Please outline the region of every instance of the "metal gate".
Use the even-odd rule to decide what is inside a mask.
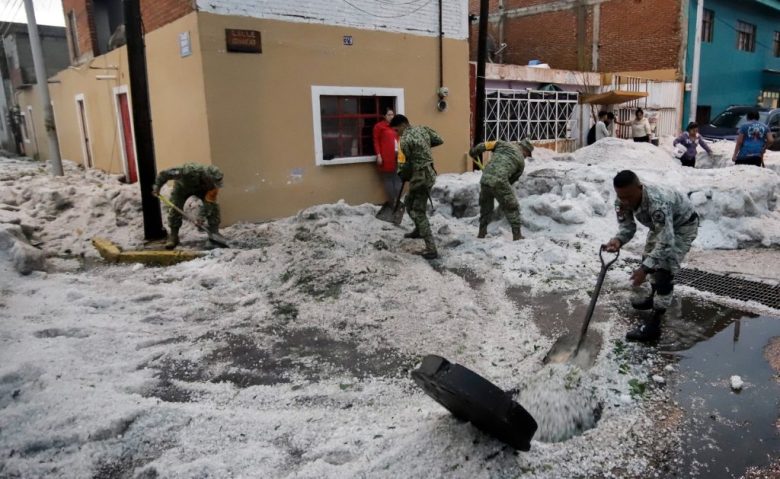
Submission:
[[[575,92],[496,89],[486,91],[485,138],[491,140],[517,141],[523,138],[528,138],[538,145],[544,145],[558,151],[573,151],[575,145],[572,134],[576,121],[575,110],[578,103],[579,93]]]
[[[656,136],[676,136],[680,130],[680,109],[683,98],[682,83],[674,81],[655,81],[634,77],[615,75],[613,79],[613,89],[648,93],[647,97],[622,104],[614,110],[616,118],[622,122],[629,122],[634,118],[636,109],[641,108],[645,111],[645,115],[654,125]],[[618,126],[616,130],[618,138],[631,138],[630,126]]]

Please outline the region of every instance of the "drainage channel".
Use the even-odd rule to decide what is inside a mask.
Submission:
[[[695,269],[681,268],[675,276],[675,284],[688,286],[698,290],[746,302],[755,302],[774,309],[780,309],[780,285],[771,285],[766,283],[711,273]],[[630,263],[638,263],[638,260],[626,259]]]

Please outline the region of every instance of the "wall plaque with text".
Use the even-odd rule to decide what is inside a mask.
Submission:
[[[253,53],[262,53],[261,38],[261,32],[253,30],[230,29],[226,29],[226,47],[228,52]]]

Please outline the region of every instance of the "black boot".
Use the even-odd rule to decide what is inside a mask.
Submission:
[[[412,232],[404,234],[404,238],[413,239],[417,239],[421,238],[421,236],[418,230],[418,229],[415,228]]]
[[[477,238],[482,239],[486,237],[487,235],[487,225],[480,224],[478,233]]]
[[[422,254],[422,257],[427,260],[437,259],[439,257],[433,238],[425,238],[425,245],[426,247]]]
[[[626,334],[626,341],[649,342],[655,341],[661,337],[661,319],[666,310],[654,310],[652,318],[645,321],[642,325]]]
[[[513,227],[512,229],[513,241],[516,241],[524,239],[524,238],[521,233],[521,228],[519,227]]]
[[[631,301],[631,304],[634,309],[644,311],[653,309],[653,302],[655,294],[655,287],[652,287],[651,292],[649,296],[643,299],[635,299]]]

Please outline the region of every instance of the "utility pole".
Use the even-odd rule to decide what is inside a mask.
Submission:
[[[151,194],[156,177],[156,167],[148,87],[144,37],[140,5],[140,0],[124,0],[124,10],[128,61],[137,156],[139,182],[141,193],[145,240],[151,241],[165,238],[166,232],[162,225],[162,221],[159,200]]]
[[[487,33],[489,9],[489,0],[480,0],[479,26],[478,37],[477,71],[476,86],[476,106],[474,132],[474,146],[484,141],[485,132],[484,128],[485,116],[485,75],[487,51]]]
[[[64,175],[62,163],[60,156],[59,147],[50,95],[48,87],[48,78],[43,57],[42,49],[32,0],[24,0],[30,41],[37,84],[44,113],[44,117],[48,139],[50,171],[53,176],[60,176]]]
[[[698,0],[696,23],[696,29],[694,49],[690,102],[689,121],[695,122],[697,114],[697,109],[700,72],[700,65],[701,43],[704,5],[704,0]]]

